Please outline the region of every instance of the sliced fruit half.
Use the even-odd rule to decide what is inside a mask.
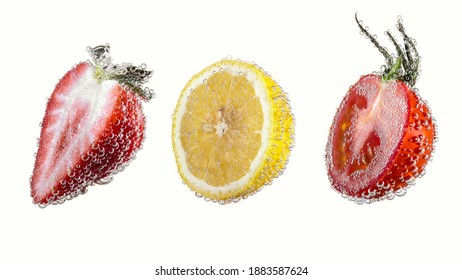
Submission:
[[[420,58],[415,45],[415,41],[406,34],[401,18],[398,19],[397,27],[403,38],[404,48],[400,46],[390,31],[386,32],[396,49],[397,56],[390,55],[367,30],[356,16],[356,21],[361,31],[378,49],[385,57],[387,64],[382,67],[383,72],[364,75],[350,88],[339,107],[332,123],[326,148],[326,164],[331,186],[345,197],[358,203],[369,203],[404,195],[409,187],[415,184],[415,178],[423,176],[425,168],[431,157],[437,137],[435,121],[426,102],[422,100],[414,87],[420,72]]]
[[[153,95],[152,90],[140,87],[151,77],[152,71],[146,71],[144,65],[139,67],[128,64],[112,64],[109,53],[110,45],[103,45],[88,49],[95,63],[87,62],[79,63],[64,75],[55,88],[49,99],[41,127],[41,130],[33,173],[30,180],[32,201],[41,207],[51,204],[59,204],[86,192],[88,187],[95,184],[105,184],[111,182],[113,175],[122,171],[134,158],[136,153],[142,146],[145,134],[145,120],[141,100],[149,100]]]
[[[371,74],[362,77],[348,92],[337,112],[331,130],[327,147],[327,158],[328,172],[333,188],[357,203],[370,202],[405,194],[408,187],[414,184],[414,178],[424,174],[424,169],[432,153],[435,131],[434,121],[427,106],[414,91],[408,88],[405,83],[399,80],[385,81],[379,75]]]
[[[179,173],[184,181],[198,196],[222,203],[227,203],[245,198],[270,182],[284,171],[294,140],[294,120],[287,95],[269,75],[256,65],[242,61],[226,59],[213,64],[194,76],[183,89],[174,112],[172,130],[172,142]]]

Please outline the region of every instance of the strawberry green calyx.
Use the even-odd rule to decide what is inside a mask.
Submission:
[[[115,80],[132,91],[140,96],[144,101],[148,101],[154,97],[154,90],[142,86],[152,77],[153,71],[146,70],[146,66],[144,63],[140,66],[135,66],[129,63],[115,64],[112,63],[110,55],[110,44],[95,46],[94,48],[88,47],[87,50],[89,52],[95,66],[95,78],[101,82],[105,80]]]
[[[397,52],[397,55],[390,55],[386,48],[380,45],[375,37],[369,33],[367,29],[358,18],[356,12],[355,17],[356,21],[362,33],[375,45],[385,58],[386,62],[382,72],[382,79],[385,81],[396,80],[400,80],[410,85],[411,87],[414,86],[418,78],[420,71],[420,57],[416,47],[415,40],[411,38],[406,34],[401,17],[398,17],[397,25],[396,25],[403,38],[404,44],[404,48],[400,45],[390,31],[386,31],[385,33],[389,38],[393,44]]]

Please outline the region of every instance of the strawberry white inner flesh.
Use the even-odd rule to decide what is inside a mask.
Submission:
[[[45,117],[41,146],[43,151],[39,154],[42,168],[35,173],[40,175],[36,180],[35,188],[38,197],[45,197],[58,182],[62,180],[88,150],[90,146],[104,129],[107,121],[111,114],[117,100],[117,94],[111,94],[118,82],[108,81],[98,82],[94,76],[94,68],[86,62],[85,68],[71,77],[71,81],[68,85],[57,89],[51,101]]]
[[[336,187],[347,191],[347,193],[356,193],[368,187],[370,183],[377,179],[386,169],[402,140],[403,134],[408,117],[408,104],[405,92],[401,90],[396,81],[383,82],[379,76],[371,75],[362,78],[357,84],[350,89],[349,95],[343,105],[345,107],[352,106],[352,108],[340,108],[336,120],[336,129],[331,151],[334,163],[331,167],[330,173],[334,180]],[[350,117],[346,115],[345,110],[351,110]]]

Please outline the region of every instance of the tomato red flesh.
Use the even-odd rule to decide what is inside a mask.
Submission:
[[[368,75],[362,77],[355,85],[351,87],[338,110],[331,128],[326,156],[328,171],[333,187],[343,194],[355,198],[376,198],[384,193],[377,194],[376,187],[377,183],[385,177],[400,151],[403,140],[407,133],[411,109],[410,101],[412,92],[403,82],[399,81],[384,82],[379,75]]]

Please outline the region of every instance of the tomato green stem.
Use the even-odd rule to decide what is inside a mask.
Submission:
[[[383,78],[384,81],[389,81],[395,79],[399,76],[399,71],[401,67],[402,63],[402,58],[400,57],[398,57],[390,70]]]
[[[375,46],[384,56],[386,60],[388,65],[392,65],[393,64],[393,60],[392,58],[386,49],[382,46],[379,43],[375,38],[374,36],[370,34],[367,30],[362,24],[362,23],[358,18],[356,12],[355,17],[355,19],[361,31]]]
[[[419,70],[420,64],[420,57],[415,46],[415,41],[405,33],[404,26],[400,17],[398,19],[397,28],[403,37],[404,45],[404,50],[399,44],[389,30],[386,34],[393,44],[397,52],[397,57],[391,56],[385,48],[379,44],[375,37],[368,32],[367,28],[363,26],[362,22],[358,20],[357,13],[355,15],[356,21],[361,31],[378,49],[386,59],[386,63],[385,68],[382,74],[382,78],[386,81],[394,79],[402,80],[412,86],[414,86],[420,72]]]

